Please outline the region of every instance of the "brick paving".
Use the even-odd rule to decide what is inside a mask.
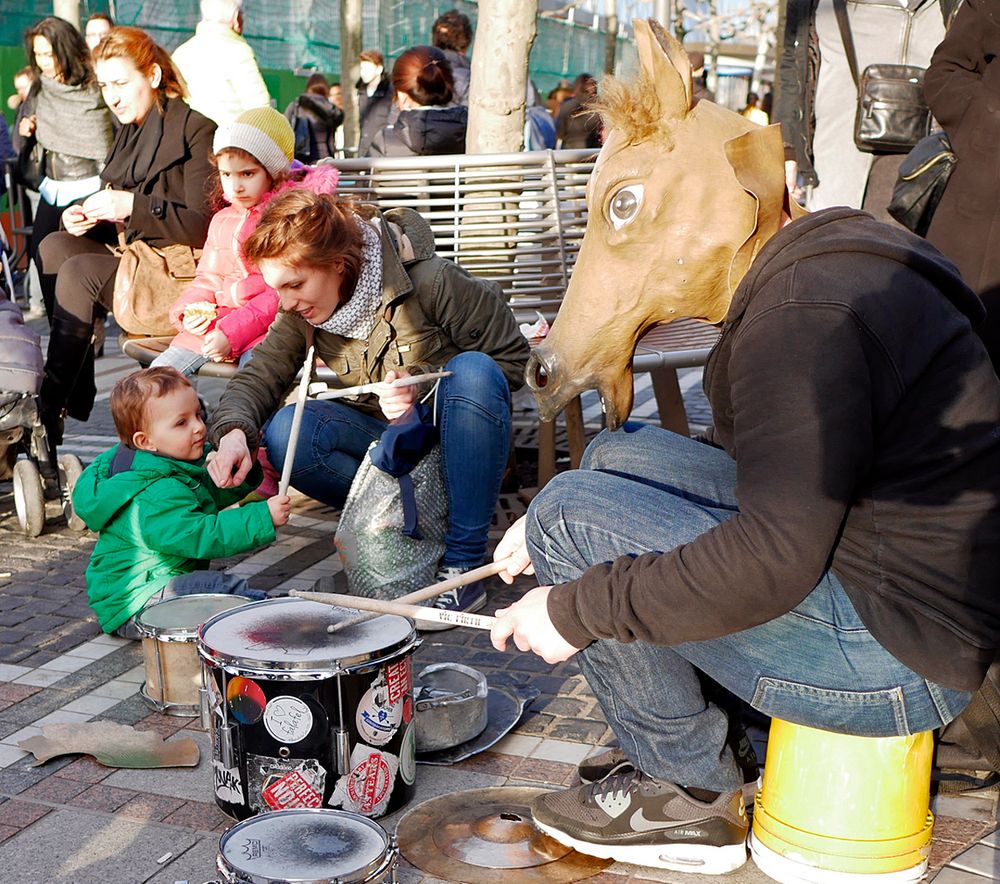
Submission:
[[[32,541],[21,536],[14,513],[10,483],[0,483],[0,881],[122,884],[189,881],[196,884],[213,878],[218,835],[233,823],[214,805],[208,742],[197,721],[152,713],[137,693],[143,675],[139,645],[102,635],[86,603],[84,574],[94,537],[70,531],[53,503],[44,535]],[[506,784],[563,786],[576,782],[576,763],[596,748],[611,743],[611,732],[574,661],[552,667],[530,654],[495,652],[485,633],[458,629],[428,634],[414,657],[414,672],[433,662],[450,661],[471,665],[494,677],[526,682],[539,691],[512,734],[491,749],[451,767],[418,767],[416,802],[444,792]],[[64,756],[35,767],[17,744],[46,723],[102,719],[123,723],[173,739],[192,736],[202,748],[202,760],[195,770],[115,770],[82,756]],[[337,513],[298,497],[292,522],[272,549],[219,563],[253,578],[263,589],[307,584],[329,589],[339,567],[330,542]],[[133,367],[119,356],[110,333],[107,357],[99,361],[99,401],[91,422],[67,426],[67,447],[87,461],[114,441],[105,395],[115,379]],[[995,810],[992,802],[952,799],[938,805],[939,831],[934,858],[940,862],[986,834]],[[989,837],[951,862],[939,879],[945,884],[980,884],[985,879],[1000,879],[999,851]],[[627,880],[691,881],[689,876],[617,864],[589,881],[621,884]],[[524,496],[508,494],[498,509],[492,536],[495,541],[524,508]],[[681,378],[695,426],[708,420],[695,376]],[[510,603],[531,583],[509,588],[493,580],[487,612]],[[730,879],[745,882],[764,880],[750,862]],[[403,861],[400,881],[431,880]],[[393,830],[401,813],[383,821]]]

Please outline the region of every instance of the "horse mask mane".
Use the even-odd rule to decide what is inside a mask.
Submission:
[[[765,242],[781,227],[784,211],[796,217],[802,212],[788,197],[784,181],[784,151],[779,126],[761,127],[710,101],[692,102],[691,66],[682,46],[654,20],[633,22],[641,70],[632,82],[605,77],[595,105],[605,124],[605,139],[587,187],[588,221],[581,249],[564,301],[547,339],[533,353],[526,370],[527,383],[534,390],[542,419],[552,419],[568,401],[585,389],[597,388],[604,404],[608,427],[617,428],[628,418],[633,402],[632,360],[638,340],[654,326],[687,316],[718,323],[725,317],[735,289]]]

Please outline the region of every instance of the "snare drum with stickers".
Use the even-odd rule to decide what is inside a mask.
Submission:
[[[380,817],[402,807],[414,795],[416,774],[411,655],[419,643],[411,620],[386,614],[330,634],[326,626],[348,615],[344,610],[301,599],[278,599],[222,613],[206,622],[199,632],[199,652],[206,670],[203,713],[212,732],[215,799],[223,811],[240,820],[269,811],[297,808],[337,808],[367,817]]]

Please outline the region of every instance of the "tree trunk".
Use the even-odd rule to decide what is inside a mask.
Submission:
[[[53,14],[58,17],[63,19],[73,25],[77,30],[81,30],[80,5],[80,0],[53,0]]]
[[[468,130],[466,140],[466,153],[474,154],[518,152],[522,149],[528,74],[528,58],[536,33],[537,0],[480,0],[477,30],[471,65]]]
[[[357,96],[355,85],[360,77],[358,57],[363,50],[361,43],[362,37],[362,0],[340,0],[340,21],[341,25],[340,46],[340,78],[343,100],[344,122],[344,146],[356,149],[360,138],[359,115]]]
[[[604,74],[614,75],[615,71],[617,43],[618,21],[616,5],[616,0],[605,0],[605,23],[606,27],[605,44]]]

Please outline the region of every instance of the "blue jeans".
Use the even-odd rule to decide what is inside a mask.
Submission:
[[[197,374],[201,367],[212,360],[200,353],[183,347],[171,345],[150,363],[150,367],[174,367],[184,376],[191,377]],[[249,349],[238,358],[238,368],[242,368],[252,357],[253,350]]]
[[[234,594],[256,601],[267,599],[267,594],[263,591],[251,589],[246,579],[222,571],[208,570],[199,570],[171,578],[163,588],[152,596],[146,603],[146,607],[163,600],[184,596],[204,593],[217,594]],[[140,636],[135,624],[136,618],[140,615],[135,615],[115,630],[115,635],[130,639],[138,639]]]
[[[742,777],[726,741],[727,721],[724,711],[705,700],[696,670],[700,670],[760,711],[792,722],[833,731],[866,736],[902,735],[937,728],[954,718],[970,700],[970,694],[945,688],[911,671],[885,650],[864,627],[836,576],[829,571],[795,609],[767,623],[719,638],[667,647],[641,642],[596,641],[578,655],[583,671],[624,751],[647,774],[683,785],[730,792],[742,786]],[[670,549],[694,539],[739,511],[735,497],[736,464],[724,451],[663,430],[649,427],[599,435],[588,448],[580,470],[558,475],[532,503],[528,513],[527,536],[530,555],[541,585],[575,580],[591,564],[609,561],[623,555]],[[719,574],[719,604],[728,592],[739,592],[739,574]]]
[[[492,358],[476,351],[456,355],[444,367],[455,374],[442,380],[436,399],[435,411],[440,433],[444,478],[450,507],[442,566],[467,568],[481,564],[485,557],[488,531],[499,495],[500,486],[509,453],[511,429],[510,393],[506,379]],[[371,443],[381,436],[387,421],[364,413],[342,401],[309,401],[305,407],[291,477],[292,487],[330,506],[341,507],[346,499],[352,481]],[[276,413],[264,428],[263,439],[270,460],[279,473],[283,470],[294,408],[290,405]]]

